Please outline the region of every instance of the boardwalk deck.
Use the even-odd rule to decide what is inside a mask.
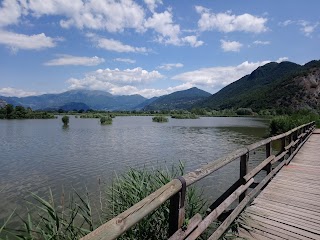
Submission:
[[[247,239],[320,239],[320,130],[316,129],[304,145],[293,159],[289,165],[283,167],[280,171],[250,205],[241,214],[245,222],[246,227],[240,230],[240,237]]]

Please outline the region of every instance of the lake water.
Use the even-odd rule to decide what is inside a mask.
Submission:
[[[87,187],[89,192],[93,194],[97,193],[100,182],[108,184],[116,173],[120,174],[131,167],[138,168],[158,166],[169,166],[180,161],[185,163],[187,171],[194,170],[236,149],[254,142],[264,137],[267,130],[267,121],[256,118],[234,118],[230,117],[204,118],[193,120],[187,120],[169,119],[169,123],[152,123],[152,117],[116,117],[111,125],[100,126],[99,119],[80,119],[70,115],[70,123],[68,128],[63,128],[61,119],[39,120],[0,120],[0,220],[9,215],[15,207],[19,210],[25,203],[24,199],[33,192],[44,196],[50,187],[55,195],[59,195],[63,189],[67,191],[73,188],[80,191]],[[207,189],[206,194],[215,196],[223,192],[230,183],[238,178],[238,163],[232,163],[229,167],[221,169],[208,178],[203,186]]]

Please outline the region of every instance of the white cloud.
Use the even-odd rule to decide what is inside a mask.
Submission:
[[[280,27],[281,26],[285,26],[283,27],[290,25],[294,23],[295,22],[291,20],[287,20],[283,22],[279,22]]]
[[[32,13],[37,16],[48,15],[61,15],[65,17],[65,19],[60,21],[60,25],[65,28],[69,28],[74,26],[80,29],[84,28],[101,30],[104,29],[110,32],[120,32],[127,28],[131,28],[140,31],[142,30],[144,15],[144,10],[135,1],[129,0],[124,0],[116,1],[112,0],[108,1],[100,0],[90,0],[86,1],[80,0],[69,1],[61,0],[48,0],[44,1],[40,0],[34,0],[29,2],[29,8]]]
[[[216,30],[227,33],[232,32],[239,31],[248,32],[259,33],[267,31],[266,23],[268,20],[267,18],[259,17],[247,13],[240,15],[233,15],[230,11],[223,13],[211,13],[210,10],[205,8],[201,6],[196,6],[196,10],[201,16],[198,22],[198,26],[201,31]]]
[[[156,7],[160,4],[163,4],[162,0],[144,0],[145,3],[148,7],[151,12],[154,12]]]
[[[20,49],[31,50],[39,50],[47,48],[51,48],[56,46],[56,41],[61,40],[56,38],[56,39],[49,37],[48,37],[43,33],[34,35],[30,35],[20,34],[2,30],[0,30],[0,44],[2,44],[7,46],[14,51],[16,51]]]
[[[283,22],[278,23],[280,24],[278,25],[285,27],[289,25],[294,24],[300,27],[300,30],[305,36],[310,37],[312,34],[317,28],[320,24],[320,22],[312,23],[308,22],[310,21],[303,20],[295,21],[291,20],[287,20]]]
[[[148,52],[149,51],[147,48],[143,47],[136,47],[124,44],[122,42],[112,39],[102,38],[97,36],[93,34],[87,34],[87,35],[91,40],[93,42],[96,44],[96,47],[104,49],[109,51],[122,52],[144,53]]]
[[[14,0],[4,0],[1,5],[0,12],[0,26],[4,27],[5,26],[13,24],[17,24],[22,13],[22,8],[18,2]]]
[[[129,84],[133,85],[137,85],[159,79],[164,77],[157,71],[151,71],[149,72],[139,67],[136,68],[121,70],[117,68],[115,69],[99,69],[93,72],[87,73],[83,79],[78,79],[72,78],[67,81],[71,84],[70,88],[74,89],[75,88],[91,88],[95,89],[100,86],[104,89],[109,89],[113,86],[124,86]]]
[[[195,85],[201,86],[209,88],[214,92],[227,85],[233,82],[250,73],[260,66],[264,65],[271,61],[250,62],[246,61],[236,66],[216,67],[207,68],[203,68],[193,71],[191,71],[176,75],[171,79],[183,81],[190,84]]]
[[[174,23],[172,13],[170,9],[160,13],[153,12],[153,15],[146,20],[144,26],[148,29],[153,29],[157,34],[156,41],[160,43],[174,45],[176,46],[189,45],[193,47],[198,47],[203,45],[203,41],[199,41],[195,35],[192,35],[183,37],[179,36],[181,35],[180,25]]]
[[[165,89],[145,88],[140,89],[136,87],[131,85],[119,86],[112,85],[106,86],[105,90],[115,95],[129,95],[138,94],[143,96],[147,98],[155,97],[156,96],[160,96],[172,93],[176,91],[179,91],[188,89],[192,87],[193,87],[193,85],[189,83],[185,83],[174,87],[169,87]],[[98,90],[100,89],[101,91],[101,88],[97,88]]]
[[[193,35],[188,36],[184,37],[181,40],[182,43],[186,43],[190,45],[192,47],[198,47],[203,45],[204,43],[203,41],[197,40],[197,36]]]
[[[127,63],[128,63],[132,64],[136,62],[137,61],[127,58],[115,58],[114,61],[122,62]]]
[[[277,63],[284,62],[282,61],[286,61],[290,58],[286,57],[281,57],[277,60],[276,61]]]
[[[184,66],[182,63],[166,63],[168,64],[163,64],[157,68],[160,68],[158,69],[170,70],[174,68],[180,68]]]
[[[253,44],[258,45],[269,45],[270,43],[270,41],[263,41],[257,40],[253,42]]]
[[[58,55],[59,57],[55,59],[53,59],[45,63],[44,64],[44,65],[49,66],[55,66],[72,65],[77,66],[75,65],[88,66],[95,66],[105,62],[105,60],[96,56],[92,57],[83,57],[67,55]]]
[[[221,48],[226,52],[232,51],[233,52],[239,52],[242,46],[243,46],[240,42],[234,41],[230,41],[220,40],[221,44]]]
[[[301,27],[300,30],[305,36],[310,37],[311,35],[316,29],[319,25],[320,23],[315,23],[313,24],[307,21],[303,20],[299,21],[298,20],[298,25],[302,26]]]
[[[20,89],[19,89],[8,87],[4,88],[0,88],[0,94],[1,96],[12,97],[12,96],[19,97],[23,97],[30,96],[39,95],[40,93],[32,91],[27,91]]]

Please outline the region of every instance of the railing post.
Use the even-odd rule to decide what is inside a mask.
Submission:
[[[179,177],[176,179],[180,180],[180,181],[182,185],[181,190],[172,197],[171,197],[170,201],[169,212],[169,228],[168,237],[172,236],[179,228],[181,228],[184,222],[185,218],[185,206],[186,186],[186,182],[184,178],[183,177]]]
[[[245,154],[240,157],[240,180],[241,184],[245,184],[243,177],[248,173],[248,164],[249,156],[249,152]],[[239,197],[239,202],[240,202],[246,197],[247,191],[247,190],[243,192]]]
[[[266,144],[266,158],[270,157],[271,155],[271,142],[270,142]],[[270,173],[272,169],[271,169],[272,167],[271,162],[267,164],[264,169],[266,170],[266,174],[269,174]]]

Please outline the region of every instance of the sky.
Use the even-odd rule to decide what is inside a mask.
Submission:
[[[158,96],[194,87],[213,93],[270,61],[290,61],[300,64],[304,64],[319,57],[320,51],[320,0],[314,0],[267,0],[174,0],[142,0],[138,1],[126,0],[0,0],[0,95],[21,97],[49,93],[57,93],[77,89],[103,90],[116,95],[124,95],[139,94],[147,98]]]

